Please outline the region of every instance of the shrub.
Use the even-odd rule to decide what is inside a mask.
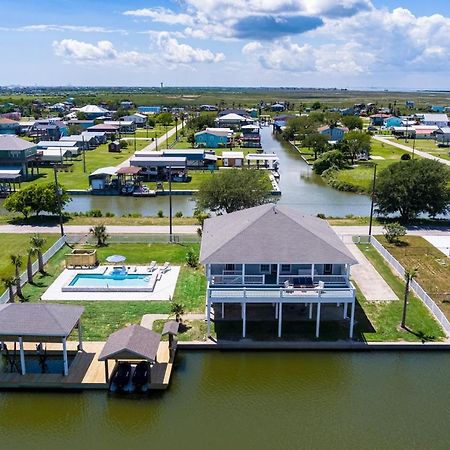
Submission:
[[[89,217],[103,217],[103,214],[101,210],[97,209],[92,209],[94,210],[89,210],[86,215]]]
[[[193,268],[197,268],[199,263],[199,258],[197,253],[191,248],[189,248],[186,254],[186,262],[189,267]]]
[[[404,153],[406,154],[402,154],[401,159],[401,160],[406,161],[411,160],[411,155],[408,153]]]
[[[105,217],[114,217],[115,215],[115,214],[111,212],[107,212],[105,215]]]
[[[162,210],[159,210],[157,213],[157,217],[162,218],[164,217],[164,214]]]
[[[175,213],[175,217],[178,218],[179,218],[183,217],[183,213],[180,211],[179,211]]]
[[[397,222],[394,222],[384,225],[383,229],[383,233],[386,239],[389,243],[394,243],[398,242],[399,238],[406,235],[406,228],[401,225],[401,224]]]
[[[331,169],[340,169],[346,166],[346,160],[344,156],[341,151],[335,150],[331,150],[333,151],[326,152],[319,157],[315,162],[313,166],[313,169],[316,174],[322,175],[326,170]]]
[[[315,216],[318,218],[322,219],[326,219],[326,215],[322,213],[319,213]]]
[[[120,148],[122,149],[126,149],[128,147],[128,143],[127,141],[122,139],[121,141],[120,139]]]

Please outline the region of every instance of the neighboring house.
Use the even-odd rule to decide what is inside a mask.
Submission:
[[[244,153],[240,151],[225,151],[222,153],[223,165],[225,167],[241,167],[243,166],[244,158]]]
[[[245,109],[228,108],[223,110],[218,113],[218,117],[222,117],[230,114],[234,114],[242,116],[248,118],[250,117],[246,109]]]
[[[201,107],[198,108],[203,111],[217,111],[218,109],[218,107],[214,105],[205,105],[207,104],[199,106]]]
[[[12,176],[28,178],[29,168],[37,156],[37,148],[36,144],[12,135],[0,135],[0,178],[4,178],[5,175],[9,174]]]
[[[90,186],[93,191],[101,191],[112,187],[112,177],[116,175],[117,167],[110,166],[106,167],[100,168],[96,170],[89,175],[89,182]]]
[[[168,157],[164,156],[162,152],[151,152],[151,155],[144,152],[136,152],[134,156],[130,160],[130,166],[139,167],[142,169],[141,174],[149,180],[163,181],[168,179],[169,171],[171,171],[173,181],[186,181],[187,177],[187,157],[172,156]]]
[[[121,117],[120,120],[123,121],[130,121],[134,123],[138,127],[143,127],[147,122],[147,116],[143,114],[139,113],[137,113],[130,115]]]
[[[81,149],[87,150],[96,147],[97,143],[96,137],[92,135],[88,136],[83,134],[78,134],[80,135],[73,135],[62,137],[59,142],[63,141],[70,142],[75,142],[77,147]]]
[[[239,127],[243,125],[249,124],[253,122],[253,119],[238,114],[232,113],[231,113],[219,117],[215,119],[215,121],[218,127],[228,127],[232,126]]]
[[[438,126],[434,125],[428,125],[430,126],[422,125],[417,125],[413,127],[414,133],[415,131],[414,137],[417,139],[432,139],[434,138],[434,134],[439,128]]]
[[[79,126],[85,130],[86,130],[90,127],[94,126],[94,120],[83,120],[71,119],[73,120],[69,120],[67,123],[68,126],[72,125],[76,125]]]
[[[107,109],[99,106],[93,105],[87,105],[81,108],[77,108],[76,111],[82,112],[88,120],[94,120],[104,116],[110,116],[111,112]]]
[[[261,148],[261,141],[260,130],[259,126],[255,125],[246,125],[241,127],[242,136],[241,139],[241,146],[245,148]]]
[[[379,113],[371,116],[370,115],[371,125],[374,126],[383,126],[385,120],[389,119],[391,116],[391,114]]]
[[[206,130],[199,132],[195,133],[194,137],[196,146],[202,146],[208,148],[218,148],[229,147],[232,145],[233,135],[233,131],[229,128],[206,128]]]
[[[438,105],[434,105],[429,109],[434,113],[444,113],[446,107]]]
[[[92,132],[104,132],[109,137],[113,135],[118,134],[119,132],[120,127],[118,126],[106,124],[98,124],[88,128],[87,131]]]
[[[15,135],[19,133],[20,129],[20,126],[18,121],[12,120],[8,118],[0,118],[0,135],[2,134],[6,134]]]
[[[246,113],[250,115],[250,117],[254,118],[255,120],[258,116],[258,110],[255,108],[249,108],[251,109],[246,109]]]
[[[214,307],[215,321],[219,317],[224,318],[225,304],[240,307],[242,320],[242,336],[246,337],[246,317],[269,311],[268,319],[278,323],[278,336],[281,337],[284,314],[288,315],[290,310],[296,311],[293,317],[300,317],[298,327],[305,326],[305,321],[311,321],[315,310],[316,337],[319,337],[321,316],[346,318],[350,305],[349,336],[353,337],[355,306],[355,289],[349,280],[351,265],[358,263],[350,251],[325,220],[303,214],[297,210],[271,204],[268,204],[207,219],[204,223],[199,261],[204,265],[208,282],[207,291],[207,328],[210,335],[211,311]]]
[[[127,110],[133,108],[134,104],[133,102],[129,101],[121,101],[120,103],[120,107],[123,109]]]
[[[445,114],[423,114],[423,118],[421,122],[423,126],[424,125],[428,126],[447,127],[449,124],[449,119],[447,115]]]
[[[415,102],[410,100],[407,100],[405,103],[406,107],[410,109],[414,109],[415,107]]]
[[[55,103],[55,104],[48,107],[49,111],[55,112],[62,113],[68,110],[69,109],[67,105],[63,103]]]
[[[161,107],[159,106],[140,106],[137,108],[139,113],[146,114],[159,114],[161,111]]]
[[[327,137],[328,141],[334,142],[338,142],[343,140],[345,136],[345,133],[349,132],[348,128],[342,127],[335,127],[326,125],[318,128],[318,133]]]
[[[271,110],[274,112],[281,112],[285,110],[285,105],[280,103],[276,103],[272,105],[271,106]]]
[[[201,168],[207,165],[216,164],[217,158],[212,150],[208,152],[202,149],[171,149],[162,151],[162,156],[167,157],[186,157],[186,163],[188,168]]]
[[[384,120],[384,125],[386,128],[399,127],[403,126],[403,122],[402,118],[394,116]]]
[[[136,123],[133,121],[125,121],[119,120],[121,121],[104,121],[104,125],[110,125],[119,127],[119,132],[122,133],[134,133],[136,129]]]
[[[38,157],[40,162],[46,164],[64,164],[65,160],[73,156],[72,152],[68,148],[58,147],[60,148],[52,147],[45,149],[40,149],[38,152]]]
[[[443,127],[433,132],[433,133],[437,142],[443,145],[448,146],[450,145],[450,127]]]
[[[84,131],[80,134],[91,143],[92,143],[91,138],[94,138],[95,142],[95,144],[93,148],[97,147],[99,145],[108,143],[107,142],[107,136],[105,132],[94,132]]]

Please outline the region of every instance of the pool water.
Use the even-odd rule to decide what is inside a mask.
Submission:
[[[112,288],[117,287],[132,287],[137,288],[142,287],[142,288],[147,286],[150,280],[149,275],[143,274],[128,274],[119,277],[106,274],[77,274],[69,284],[69,286],[76,287]]]

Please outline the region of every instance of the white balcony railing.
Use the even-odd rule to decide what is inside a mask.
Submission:
[[[222,275],[213,275],[211,279],[211,284],[214,285],[261,285],[265,284],[265,275],[247,275],[243,276],[242,274],[224,274]]]

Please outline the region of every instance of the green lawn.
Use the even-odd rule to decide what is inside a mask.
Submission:
[[[371,192],[374,168],[373,167],[376,163],[378,173],[393,163],[400,161],[402,155],[406,152],[393,146],[385,144],[372,139],[372,147],[371,156],[380,157],[384,159],[372,159],[371,161],[361,162],[351,168],[338,171],[330,182],[334,186],[342,190],[350,190],[367,193]]]
[[[1,234],[0,268],[0,278],[13,275],[14,270],[10,262],[10,255],[20,253],[23,257],[23,265],[21,272],[26,271],[27,251],[29,245],[29,241],[32,234],[14,234]],[[44,252],[55,243],[59,236],[53,234],[43,234],[40,236],[46,239],[44,248]]]
[[[403,280],[395,274],[390,267],[385,262],[381,255],[371,245],[365,244],[360,244],[359,248],[369,260],[380,274],[391,287],[400,300],[388,302],[369,302],[365,300],[361,293],[358,293],[358,299],[367,316],[371,322],[375,330],[364,334],[365,338],[369,341],[396,341],[403,340],[407,341],[436,340],[442,340],[445,336],[444,332],[420,299],[414,296],[411,291],[410,299],[407,311],[407,325],[411,332],[404,331],[400,327],[403,306],[404,286]]]
[[[413,147],[417,150],[423,151],[428,153],[436,157],[439,157],[445,159],[450,160],[450,147],[439,147],[434,140],[430,139],[419,139],[413,140],[409,139],[405,141],[404,139],[400,139],[392,141],[400,144],[405,145],[413,149]]]
[[[99,258],[102,263],[109,254],[121,254],[127,257],[127,264],[147,264],[153,260],[162,263],[168,261],[176,265],[182,265],[173,300],[182,303],[187,311],[199,312],[203,310],[205,300],[206,280],[202,269],[193,269],[184,264],[188,249],[193,248],[198,254],[199,244],[182,245],[178,244],[138,243],[129,243],[125,244],[114,244],[98,249]],[[166,301],[130,301],[73,301],[60,303],[82,305],[85,309],[83,316],[83,333],[86,340],[104,340],[114,331],[130,324],[140,323],[142,316],[149,313],[170,314],[170,303]],[[64,247],[49,262],[46,267],[46,275],[36,275],[34,285],[25,284],[23,291],[27,302],[39,302],[42,295],[64,268],[64,255],[70,250]]]

